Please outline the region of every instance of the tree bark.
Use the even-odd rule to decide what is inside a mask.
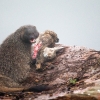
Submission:
[[[61,44],[57,44],[56,46],[62,46],[66,47],[58,52],[57,53],[57,57],[52,60],[47,62],[42,65],[42,69],[37,71],[34,65],[32,65],[32,69],[29,76],[25,82],[24,81],[23,85],[27,85],[31,86],[35,85],[48,84],[48,86],[51,88],[47,91],[44,91],[40,93],[33,93],[32,92],[31,97],[27,97],[36,100],[40,100],[40,98],[44,100],[50,100],[48,99],[57,100],[78,100],[77,98],[84,100],[98,100],[96,99],[100,97],[100,51],[92,50],[94,49],[89,49],[84,47],[74,46],[65,46]],[[83,96],[81,96],[77,94],[81,94]],[[83,95],[85,94],[89,95],[87,96]],[[26,97],[22,97],[24,98],[27,98]],[[28,99],[24,99],[26,100]],[[93,96],[95,97],[92,97]]]

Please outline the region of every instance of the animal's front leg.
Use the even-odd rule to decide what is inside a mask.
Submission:
[[[41,68],[41,64],[42,64],[40,59],[42,58],[38,56],[40,55],[38,55],[36,61],[36,65],[35,63],[36,67],[36,71],[37,70]]]
[[[36,65],[35,63],[37,71],[39,69],[41,69],[43,62],[44,64],[44,59],[42,53],[43,52],[39,52],[36,59]]]

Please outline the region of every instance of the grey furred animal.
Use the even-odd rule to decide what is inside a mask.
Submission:
[[[22,86],[21,82],[22,82],[28,77],[30,69],[30,64],[29,64],[31,60],[31,42],[35,42],[33,41],[39,36],[39,32],[37,30],[35,26],[30,25],[26,25],[24,26],[23,26],[18,29],[13,33],[7,37],[1,45],[0,50],[0,92],[6,92],[21,91],[30,89],[30,87],[26,87]],[[34,86],[33,88],[33,92],[35,88],[36,89]]]
[[[53,50],[52,54],[51,52],[49,51],[53,49],[51,48],[55,46],[55,43],[59,42],[59,40],[56,33],[52,31],[48,30],[46,30],[42,35],[41,33],[37,39],[36,38],[36,43],[34,44],[38,45],[37,44],[41,43],[41,46],[38,52],[36,59],[36,68],[37,70],[41,68],[41,66],[45,61],[46,63],[46,58],[47,60],[50,56],[51,55],[47,56],[49,55],[45,56],[45,54],[51,54],[52,55],[51,59],[52,59],[56,56],[56,52],[54,52],[58,50],[57,49]],[[34,45],[33,43],[33,47],[34,49]],[[60,48],[62,47],[58,48],[58,49],[62,49]],[[48,51],[47,49],[48,46]]]

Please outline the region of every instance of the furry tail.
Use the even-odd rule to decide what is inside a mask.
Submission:
[[[23,92],[28,92],[26,91],[35,92],[39,92],[46,91],[50,90],[50,86],[47,84],[41,84],[43,85],[39,85],[32,87],[31,87],[27,89],[23,90]]]

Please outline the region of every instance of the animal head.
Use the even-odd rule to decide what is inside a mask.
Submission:
[[[19,28],[16,32],[17,33],[20,33],[21,35],[21,40],[27,43],[31,43],[35,42],[35,39],[39,36],[39,32],[37,30],[35,26],[29,25],[25,25],[27,26],[23,26]],[[18,31],[19,31],[20,32],[18,32]]]
[[[57,43],[59,40],[56,33],[52,31],[48,30],[44,32],[45,33],[40,34],[38,38],[37,37],[36,42],[33,46],[32,44],[32,52],[33,56],[32,54],[33,58],[36,58],[37,55],[39,50],[40,50],[45,47],[53,47],[56,41]]]
[[[54,59],[52,58],[56,57],[56,52],[64,48],[65,47],[58,47],[50,48],[46,47],[43,52],[43,54],[44,58],[49,59]]]
[[[52,31],[46,30],[44,34],[47,34],[51,36],[55,43],[59,42],[59,38],[58,38],[56,33]]]
[[[58,42],[59,42],[59,40],[56,33],[52,31],[48,30],[45,31],[45,32],[39,35],[40,36],[36,39],[36,43],[37,45],[40,41],[42,43],[42,47],[54,47],[55,43]]]

